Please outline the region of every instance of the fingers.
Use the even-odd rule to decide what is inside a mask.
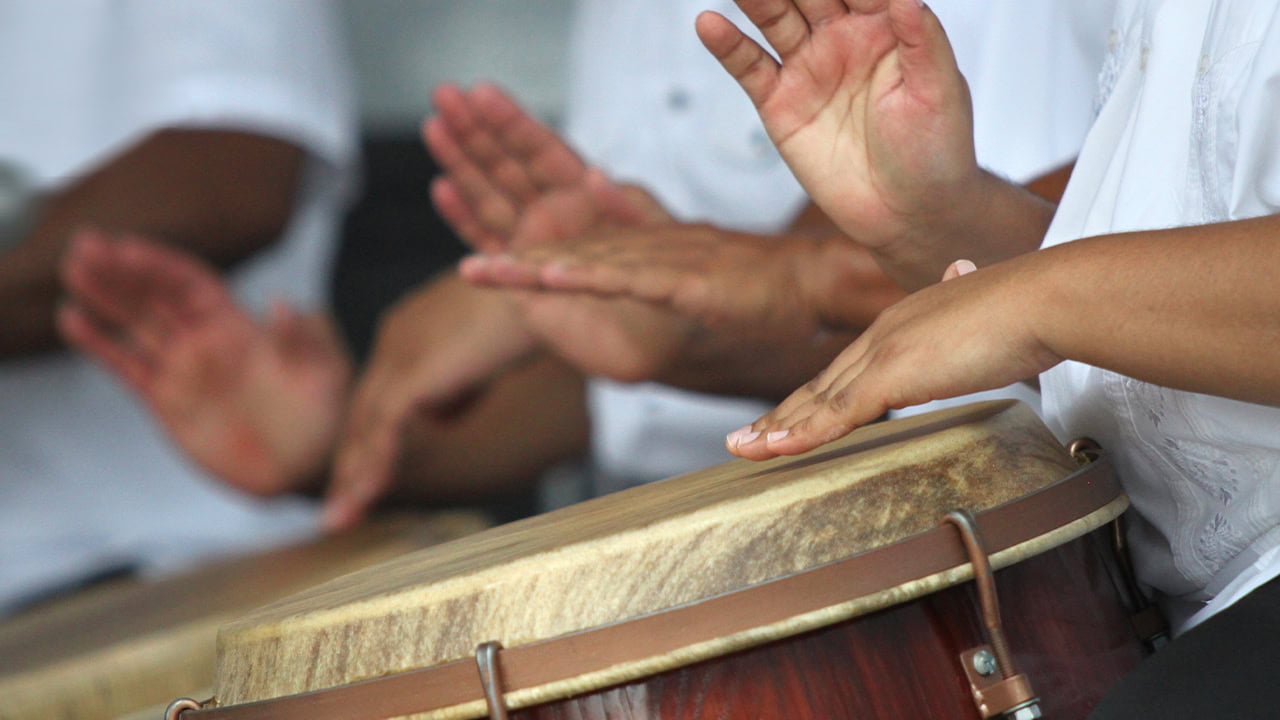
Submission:
[[[336,452],[332,479],[326,493],[322,514],[322,526],[329,531],[340,531],[354,526],[365,516],[376,500],[384,494],[392,483],[394,459],[398,456],[400,433],[411,407],[408,402],[396,402],[397,394],[381,392],[379,378],[365,378],[357,390],[350,414]]]
[[[463,259],[458,265],[459,275],[466,281],[476,286],[531,289],[540,288],[542,264],[535,261],[524,260],[505,254],[491,255],[474,255]]]
[[[138,315],[141,307],[146,306],[149,299],[157,293],[157,288],[138,276],[137,268],[126,264],[117,242],[103,233],[91,230],[82,230],[74,236],[62,261],[60,271],[64,286],[77,299],[78,303],[103,320],[116,325],[127,323]],[[165,283],[165,277],[153,278],[157,283]]]
[[[757,108],[765,103],[777,86],[780,66],[760,45],[744,34],[726,18],[714,12],[703,12],[696,20],[696,31],[703,44],[740,85]]]
[[[958,74],[953,51],[940,22],[924,3],[917,0],[889,0],[889,17],[891,26],[898,41],[898,63],[905,85],[918,91],[951,87],[951,77]]]
[[[433,200],[445,219],[451,223],[460,236],[469,241],[474,237],[490,234],[504,236],[510,233],[516,221],[518,212],[515,202],[493,182],[461,145],[454,133],[442,118],[432,118],[424,123],[423,136],[429,150],[446,174],[445,183],[437,182],[432,190]],[[441,196],[441,184],[445,187],[445,195]]]
[[[433,95],[433,100],[440,126],[447,130],[448,137],[465,156],[496,188],[517,200],[526,200],[536,192],[523,168],[513,160],[494,131],[490,119],[485,114],[485,110],[477,105],[473,98],[474,92],[465,92],[454,86],[446,84],[439,87]]]
[[[851,388],[842,388],[839,392],[825,396],[811,396],[806,393],[797,411],[784,418],[776,418],[769,414],[752,424],[731,433],[726,438],[726,447],[733,454],[750,460],[763,460],[782,455],[795,455],[810,451],[845,435],[860,426],[878,418],[883,413],[870,411],[855,412],[854,395]]]
[[[806,452],[846,435],[854,429],[880,417],[886,409],[884,401],[865,389],[875,385],[867,380],[869,361],[864,340],[858,339],[838,357],[827,370],[788,397],[776,408],[752,424],[731,433],[726,437],[726,447],[731,453],[747,459],[762,460],[781,455],[792,455]]]
[[[195,260],[176,251],[137,237],[111,238],[97,231],[82,231],[74,238],[61,266],[61,276],[76,305],[85,313],[112,328],[139,351],[150,353],[162,352],[171,336],[212,310],[232,302],[218,276]]]
[[[511,162],[521,175],[520,181],[537,193],[579,182],[586,169],[585,163],[560,136],[520,108],[509,96],[493,85],[480,84],[473,89],[469,96],[478,116],[486,125],[506,156],[504,160]]]
[[[806,19],[810,26],[818,25],[834,19],[848,13],[849,7],[841,0],[796,0],[796,6]]]
[[[828,0],[814,0],[796,3],[791,0],[736,0],[738,6],[755,26],[760,29],[766,40],[784,62],[809,38],[809,20],[801,10],[800,5],[807,5],[820,14],[828,16],[834,12],[838,12],[843,8],[835,8]]]
[[[67,305],[59,309],[57,317],[58,328],[63,338],[73,347],[100,362],[126,385],[144,397],[149,399],[154,377],[153,368],[145,359],[107,333],[81,308],[74,305]]]
[[[434,206],[445,221],[462,240],[472,248],[484,252],[499,252],[506,248],[506,239],[509,235],[509,228],[493,229],[480,222],[467,200],[452,181],[446,177],[438,177],[430,184],[430,196]]]
[[[433,97],[439,114],[423,123],[423,140],[447,174],[432,184],[432,198],[439,212],[461,237],[476,249],[494,253],[517,243],[535,244],[559,237],[557,228],[539,229],[530,212],[556,192],[573,190],[587,200],[591,189],[583,187],[587,169],[581,158],[555,133],[519,107],[509,96],[495,86],[482,84],[465,92],[449,84],[439,87]],[[587,223],[598,211],[591,207],[574,208],[568,216]]]
[[[670,303],[686,274],[660,251],[650,252],[621,243],[603,241],[564,251],[553,248],[515,255],[505,254],[475,255],[465,258],[459,265],[459,274],[471,284],[512,289],[531,289],[564,292],[583,292],[604,296],[628,295],[641,300],[658,303]]]

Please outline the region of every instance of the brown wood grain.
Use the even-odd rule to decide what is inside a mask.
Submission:
[[[901,605],[814,632],[579,697],[514,712],[512,716],[523,720],[704,720],[748,717],[754,720],[899,720],[905,718],[973,720],[979,717],[957,659],[962,651],[983,643],[975,590],[968,583]],[[1006,627],[1018,668],[1030,677],[1042,701],[1043,716],[1060,720],[1084,718],[1106,690],[1145,656],[1119,603],[1098,537],[1090,535],[996,573]]]

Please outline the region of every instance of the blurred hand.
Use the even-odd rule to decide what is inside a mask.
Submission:
[[[671,221],[671,216],[641,188],[616,184],[598,169],[590,168],[561,137],[532,117],[496,86],[482,84],[465,91],[453,85],[441,85],[432,98],[438,114],[424,122],[423,135],[428,148],[445,173],[432,184],[432,197],[438,210],[460,236],[480,252],[493,252],[571,241],[587,231],[605,226],[627,226]]]
[[[480,85],[467,92],[446,84],[433,95],[438,114],[424,123],[425,142],[446,173],[433,184],[432,196],[441,214],[475,249],[491,253],[548,246],[570,247],[587,237],[644,227],[669,227],[673,219],[648,192],[614,183],[597,169],[591,168],[554,132],[546,128],[494,86]],[[529,293],[508,294],[516,302],[526,327],[552,350],[583,372],[625,380],[649,379],[669,362],[694,328],[681,317],[626,298],[604,300]]]
[[[417,414],[444,416],[460,411],[493,379],[531,355],[536,349],[535,339],[525,328],[517,311],[503,294],[471,287],[455,276],[446,276],[407,296],[383,315],[370,361],[356,387],[336,451],[333,476],[326,498],[325,525],[334,530],[356,524],[376,501],[392,489],[405,429]]]
[[[266,323],[256,321],[239,307],[216,272],[185,253],[133,236],[113,238],[97,231],[78,232],[63,261],[61,272],[69,300],[57,316],[60,330],[68,342],[101,362],[140,397],[167,432],[192,460],[235,488],[257,495],[272,495],[298,489],[318,478],[327,463],[344,404],[352,370],[331,323],[321,316],[303,317],[285,305],[277,305]]]

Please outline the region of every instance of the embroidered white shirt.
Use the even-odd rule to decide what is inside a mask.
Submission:
[[[1280,22],[1276,3],[1246,0],[1130,0],[1120,3],[1100,84],[1098,117],[1087,138],[1073,176],[1045,242],[1046,246],[1104,233],[1208,223],[1274,213],[1280,205]],[[1186,630],[1193,612],[1197,623],[1280,571],[1272,549],[1280,545],[1280,409],[1160,387],[1075,362],[1065,362],[1041,377],[1045,418],[1063,438],[1089,434],[1110,449],[1134,506],[1131,540],[1141,580],[1170,597],[1168,608],[1176,630]]]

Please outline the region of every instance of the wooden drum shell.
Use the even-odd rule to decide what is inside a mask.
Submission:
[[[594,693],[512,712],[512,717],[527,720],[709,720],[715,718],[751,718],[755,720],[900,720],[906,718],[971,720],[979,717],[958,658],[961,652],[985,643],[977,595],[972,583],[964,583],[907,603],[811,632]],[[1145,653],[1118,601],[1106,528],[995,573],[1005,627],[1018,669],[1032,678],[1046,719],[1067,720],[1086,717],[1108,688],[1138,663]]]

